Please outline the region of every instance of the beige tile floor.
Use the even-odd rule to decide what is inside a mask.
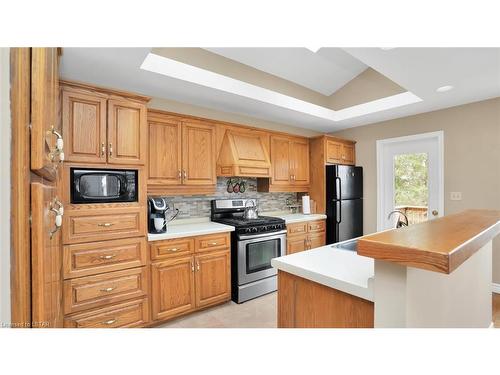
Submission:
[[[272,293],[239,305],[231,301],[227,303],[211,308],[183,317],[174,320],[157,327],[162,328],[275,328],[277,315],[277,293]],[[493,320],[495,328],[500,328],[500,294],[493,294]]]
[[[276,328],[277,324],[277,293],[275,292],[241,304],[230,302],[175,319],[157,328]]]

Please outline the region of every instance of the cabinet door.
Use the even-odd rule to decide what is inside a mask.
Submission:
[[[308,249],[312,249],[326,245],[325,244],[325,231],[321,233],[309,234],[308,243]]]
[[[231,295],[231,281],[230,258],[230,251],[225,250],[204,255],[195,256],[196,270],[195,274],[196,288],[196,306],[201,307],[205,306],[229,299]]]
[[[108,100],[108,162],[112,164],[126,164],[143,165],[146,159],[147,133],[146,106],[142,104],[124,100]]]
[[[332,140],[327,140],[326,145],[326,161],[329,163],[337,163],[341,162],[342,158],[341,159],[342,151],[342,144],[338,142],[330,141]]]
[[[173,120],[156,120],[149,120],[148,129],[149,133],[148,138],[149,143],[148,154],[149,161],[148,166],[148,184],[161,185],[177,185],[181,184],[181,171],[182,167],[181,146],[182,139],[181,136],[181,122]]]
[[[212,185],[216,184],[216,151],[215,127],[211,125],[198,122],[184,122],[182,132],[183,148],[182,152],[183,158],[182,162],[183,184],[188,185]]]
[[[352,144],[343,144],[342,147],[342,162],[343,164],[347,164],[354,165],[355,163],[355,146]]]
[[[37,328],[50,327],[62,327],[63,323],[62,300],[61,244],[60,237],[60,231],[55,232],[56,212],[51,210],[56,197],[56,188],[39,183],[31,183],[31,208],[32,212],[31,235],[31,245],[32,252],[31,256],[32,292],[32,326]]]
[[[31,170],[41,176],[54,180],[58,159],[58,155],[53,153],[56,146],[56,135],[52,133],[52,128],[60,133],[58,117],[58,55],[57,48],[32,48],[31,79]]]
[[[194,278],[194,265],[192,257],[186,257],[160,262],[155,262],[151,264],[152,290],[151,298],[152,302],[152,314],[153,320],[159,320],[169,318],[193,309],[195,305]]]
[[[307,237],[306,235],[303,235],[299,236],[287,237],[287,255],[303,251],[306,249],[306,241]]]
[[[309,141],[305,139],[306,140],[293,140],[291,143],[292,156],[293,164],[293,183],[300,185],[309,185]]]
[[[65,141],[65,156],[67,161],[77,162],[102,163],[106,163],[106,97],[102,96],[81,93],[63,89],[62,96],[62,112],[63,134]]]
[[[290,140],[286,138],[271,136],[271,153],[272,175],[272,185],[290,185],[290,178],[291,174],[290,167],[293,163],[290,159]]]

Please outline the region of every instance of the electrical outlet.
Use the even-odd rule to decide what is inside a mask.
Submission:
[[[459,201],[462,200],[462,193],[460,192],[450,192],[450,199],[455,201]]]

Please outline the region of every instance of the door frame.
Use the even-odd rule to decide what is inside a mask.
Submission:
[[[383,212],[383,207],[385,207],[385,185],[383,176],[385,171],[383,160],[383,153],[385,146],[391,145],[395,143],[413,141],[426,140],[433,139],[437,140],[438,148],[438,183],[439,205],[438,209],[440,213],[440,217],[444,215],[444,131],[440,130],[441,131],[430,132],[398,137],[379,140],[376,141],[377,189],[377,231],[385,230],[384,229],[385,216]]]

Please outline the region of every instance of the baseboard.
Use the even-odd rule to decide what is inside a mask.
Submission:
[[[495,293],[500,294],[500,284],[496,283],[492,283],[492,289],[493,293]]]

